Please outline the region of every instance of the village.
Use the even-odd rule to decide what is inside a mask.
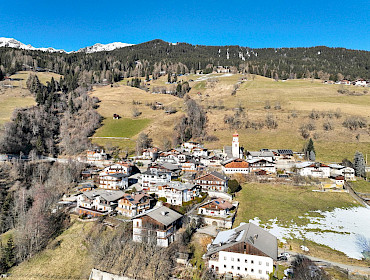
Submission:
[[[306,155],[301,152],[294,152],[289,149],[262,149],[258,151],[249,151],[239,146],[239,134],[235,131],[231,138],[231,146],[226,146],[219,150],[209,150],[200,143],[187,142],[176,148],[165,152],[154,146],[143,150],[141,155],[121,160],[113,159],[101,149],[87,151],[85,156],[78,157],[80,162],[88,163],[88,167],[81,173],[81,181],[71,193],[65,194],[60,202],[60,207],[69,207],[71,213],[84,221],[94,221],[100,217],[110,217],[110,219],[132,224],[132,240],[136,242],[147,242],[162,247],[167,247],[177,240],[178,233],[185,222],[196,221],[197,232],[211,236],[213,241],[208,245],[207,253],[203,256],[210,270],[219,275],[250,277],[267,280],[274,271],[274,265],[278,262],[287,261],[289,254],[278,250],[278,238],[252,222],[245,221],[238,225],[234,224],[239,204],[234,195],[240,188],[239,180],[240,176],[248,176],[259,182],[291,184],[298,177],[316,186],[316,192],[351,192],[346,182],[356,180],[354,168],[335,163],[327,164],[314,161],[305,161]],[[178,259],[178,263],[187,263],[187,256]],[[302,252],[310,250],[302,246]]]

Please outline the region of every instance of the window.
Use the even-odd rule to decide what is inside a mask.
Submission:
[[[271,273],[268,271],[266,271],[266,274],[269,275]]]
[[[232,256],[231,261],[234,261],[234,258]]]
[[[251,272],[254,272],[254,269],[252,267]]]
[[[245,259],[245,263],[248,263],[248,261],[249,260]]]
[[[224,260],[227,260],[227,258],[228,257],[224,256]]]
[[[259,265],[262,265],[262,261],[259,261]]]
[[[269,264],[270,263],[266,262],[266,266],[269,266]]]
[[[225,266],[224,264],[224,268],[227,268],[226,264]]]
[[[231,269],[234,269],[234,266],[231,266]]]
[[[259,274],[262,274],[262,270],[259,270]]]
[[[241,259],[237,258],[237,262],[240,262],[240,260]]]
[[[251,260],[252,265],[254,262],[254,260]]]
[[[240,270],[240,267],[237,267],[237,270]]]
[[[247,271],[247,268],[245,268],[245,271]]]

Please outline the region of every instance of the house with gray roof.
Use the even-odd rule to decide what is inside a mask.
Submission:
[[[119,200],[126,194],[122,191],[115,191],[99,189],[95,189],[88,191],[84,192],[77,197],[77,205],[76,210],[78,214],[85,214],[90,215],[94,217],[104,215],[114,211],[118,204],[118,200]]]
[[[273,272],[273,264],[276,259],[277,261],[278,245],[277,238],[265,230],[252,223],[241,223],[237,228],[219,232],[216,237],[210,245],[204,257],[208,262],[208,267],[220,275],[227,274],[231,274],[234,276],[249,277],[259,279],[269,279],[269,275]]]
[[[175,241],[176,232],[181,226],[181,221],[183,216],[179,213],[169,208],[164,206],[160,206],[137,216],[133,220],[133,241],[140,242],[151,243],[161,247],[167,247]]]

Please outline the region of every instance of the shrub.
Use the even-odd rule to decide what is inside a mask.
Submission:
[[[267,114],[265,122],[267,127],[267,128],[272,129],[276,129],[278,125],[278,124],[274,116],[275,115],[269,114]]]
[[[320,117],[319,111],[318,113],[317,111],[313,109],[309,115],[310,118],[313,119],[319,119]]]
[[[271,107],[270,102],[267,100],[265,103],[264,109],[270,109]]]
[[[356,130],[359,128],[365,128],[367,124],[365,119],[361,117],[357,116],[350,116],[352,117],[347,117],[345,121],[343,122],[343,126],[351,130]]]
[[[333,130],[333,126],[331,122],[327,121],[325,123],[324,121],[323,128],[325,131]]]

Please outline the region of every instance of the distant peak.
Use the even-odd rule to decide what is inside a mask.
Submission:
[[[105,51],[111,51],[115,49],[123,48],[126,47],[134,45],[132,44],[125,43],[119,42],[112,42],[114,43],[105,44],[97,43],[92,46],[87,47],[79,49],[77,52],[91,53]]]
[[[11,38],[0,37],[0,47],[6,47],[19,49],[30,50],[38,50],[48,52],[56,52],[65,53],[65,51],[63,50],[55,49],[50,47],[48,48],[36,48],[29,44],[27,45],[16,40],[17,39]]]

